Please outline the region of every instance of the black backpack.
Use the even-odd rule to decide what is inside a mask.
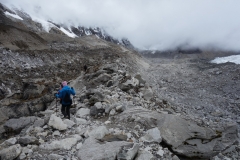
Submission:
[[[65,96],[64,96],[63,100],[65,103],[69,103],[71,105],[72,104],[72,100],[70,96],[69,92],[66,92]]]

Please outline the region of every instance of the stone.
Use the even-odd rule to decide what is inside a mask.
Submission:
[[[92,130],[89,134],[90,137],[97,139],[102,139],[105,135],[109,133],[108,129],[104,126],[99,126],[101,127],[98,127]]]
[[[33,125],[33,126],[37,127],[41,127],[45,125],[45,123],[44,119],[38,118],[37,118]]]
[[[162,140],[160,132],[158,128],[156,127],[154,128],[153,128],[147,131],[145,136],[141,137],[140,139],[145,142],[151,142],[149,143],[154,142],[160,143]]]
[[[67,128],[72,128],[76,123],[68,119],[66,119],[62,122],[64,123],[69,127]]]
[[[143,108],[133,108],[126,110],[120,114],[115,117],[117,122],[124,122],[128,119],[134,116],[140,118],[133,123],[137,122],[142,124],[151,128],[157,127],[160,130],[162,139],[165,143],[167,145],[178,155],[183,155],[189,158],[195,157],[196,158],[208,159],[231,146],[231,145],[237,141],[237,133],[238,133],[236,124],[229,125],[225,127],[222,131],[217,132],[211,129],[212,128],[202,127],[198,126],[197,124],[191,121],[187,121],[179,116],[170,114],[163,114],[153,111],[148,110]],[[132,122],[128,122],[129,125]]]
[[[67,129],[67,125],[63,123],[62,119],[58,117],[54,114],[52,114],[48,123],[49,126],[51,126],[56,129],[61,130],[66,130]]]
[[[89,138],[85,140],[82,147],[80,148],[77,154],[77,157],[82,160],[97,160],[101,159],[114,160],[116,159],[117,154],[123,146],[133,144],[128,142],[122,141],[118,141],[102,143],[98,143],[94,138],[89,137]]]
[[[13,138],[11,138],[3,142],[5,143],[3,144],[10,145],[8,146],[16,144],[17,140],[15,137]]]
[[[153,92],[151,88],[149,87],[145,87],[147,88],[143,88],[141,91],[143,94],[143,98],[148,101],[153,97]]]
[[[116,110],[114,109],[112,109],[109,114],[110,116],[114,116],[116,114]]]
[[[137,160],[150,160],[155,157],[148,151],[144,150],[141,151],[139,151],[137,156],[136,159]]]
[[[26,154],[25,153],[21,153],[19,157],[20,160],[21,160],[26,158]]]
[[[172,160],[180,160],[175,154],[172,158]]]
[[[77,151],[78,150],[82,147],[83,144],[82,143],[78,143],[76,147]]]
[[[14,133],[19,133],[22,129],[31,124],[34,123],[37,118],[37,117],[32,116],[30,117],[22,117],[18,119],[11,119],[6,122],[5,121],[4,127],[7,129],[5,130],[16,132]]]
[[[94,105],[97,109],[101,109],[102,107],[102,103],[100,102],[96,102]]]
[[[38,145],[39,143],[38,139],[35,137],[31,137],[33,136],[25,135],[27,136],[21,137],[18,139],[19,143],[19,144],[23,145],[27,146],[26,145],[30,144],[34,144]]]
[[[22,150],[22,146],[21,148],[20,144],[16,144],[16,145],[11,146],[7,148],[5,148],[1,150],[0,149],[0,154],[1,160],[11,160],[17,158],[20,154]]]
[[[77,117],[82,118],[87,116],[90,115],[90,109],[86,108],[82,108],[78,110],[76,114]]]
[[[118,112],[122,112],[127,108],[121,105],[120,105],[116,107],[116,111]]]
[[[81,125],[86,124],[88,123],[86,119],[80,118],[75,118],[75,122],[77,125]]]
[[[48,160],[58,160],[65,159],[65,157],[57,154],[51,154],[49,155],[48,156]]]
[[[160,148],[157,152],[157,155],[161,156],[162,157],[163,157],[164,151],[161,149]]]
[[[130,145],[122,147],[121,151],[117,154],[117,159],[132,160],[133,160],[137,153],[139,148],[140,148],[140,145],[138,144],[134,144],[132,145]],[[131,146],[131,148],[129,147]]]
[[[55,131],[54,131],[52,135],[55,136],[60,136],[61,135],[59,131],[57,130]]]
[[[136,78],[132,77],[132,78],[127,80],[126,82],[122,83],[119,84],[119,88],[123,91],[127,92],[128,91],[131,89],[133,89],[133,88],[138,86],[139,84],[139,82]]]
[[[139,73],[135,75],[134,78],[138,79],[139,83],[144,85],[146,82],[144,79],[142,79],[141,75]]]
[[[71,138],[67,138],[57,141],[58,140],[53,141],[50,143],[41,144],[40,147],[40,149],[49,150],[58,150],[56,149],[70,150],[76,143],[82,139],[81,136],[77,135],[75,135]]]
[[[89,100],[89,104],[92,105],[93,105],[97,102],[101,102],[104,101],[105,96],[101,93],[99,92],[95,92],[94,95],[93,94]]]

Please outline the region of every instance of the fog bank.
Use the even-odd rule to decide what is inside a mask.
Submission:
[[[240,51],[240,22],[238,18],[240,14],[239,8],[240,4],[239,0],[166,0],[138,0],[134,1],[124,0],[105,0],[101,1],[97,0],[72,0],[68,1],[62,0],[55,1],[43,0],[1,0],[2,3],[9,7],[15,6],[15,7],[23,10],[32,16],[47,20],[51,20],[58,23],[77,26],[82,25],[88,27],[93,27],[97,26],[102,27],[111,35],[117,38],[128,38],[134,46],[142,49],[163,50],[174,49],[180,47],[187,49],[188,48],[215,49],[223,50]]]

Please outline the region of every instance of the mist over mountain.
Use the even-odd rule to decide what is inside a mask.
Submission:
[[[174,49],[180,47],[186,49],[193,48],[221,50],[240,51],[240,27],[240,21],[237,20],[239,13],[240,2],[236,0],[225,1],[223,0],[214,0],[210,1],[204,0],[200,1],[180,0],[163,0],[159,1],[155,0],[151,1],[141,0],[137,1],[117,0],[113,1],[109,0],[102,1],[92,0],[87,1],[81,0],[64,1],[60,0],[56,2],[44,0],[40,1],[32,0],[33,1],[23,0],[19,1],[13,0],[2,0],[3,4],[9,7],[14,7],[23,10],[33,17],[47,20],[51,20],[57,23],[62,24],[75,26],[96,27],[96,26],[104,28],[109,34],[120,39],[124,37],[130,40],[134,46],[141,49],[160,50],[165,50]]]

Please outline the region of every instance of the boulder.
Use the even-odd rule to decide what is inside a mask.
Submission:
[[[120,151],[117,155],[117,159],[126,160],[133,160],[137,153],[139,148],[140,148],[140,145],[138,144],[133,144],[126,146],[122,147]]]
[[[104,70],[105,70],[109,73],[117,72],[118,70],[118,65],[115,63],[110,63],[112,64],[107,64],[102,67],[103,69]]]
[[[122,141],[118,141],[102,143],[103,144],[99,143],[98,142],[96,139],[89,137],[91,138],[86,139],[84,143],[77,153],[77,157],[82,160],[95,160],[104,159],[111,160],[115,160],[118,152],[120,151],[123,146],[133,144],[128,142]]]
[[[135,87],[139,86],[139,82],[136,78],[132,77],[132,78],[127,80],[126,82],[122,83],[119,84],[119,88],[123,91],[127,92],[128,91],[131,89],[135,88]]]
[[[229,147],[238,140],[237,133],[237,128],[236,124],[227,126],[222,131],[218,132],[206,127],[201,127],[193,122],[184,120],[180,116],[160,113],[141,108],[132,108],[127,110],[116,116],[115,115],[116,121],[122,122],[120,121],[126,121],[135,117],[139,117],[134,120],[134,121],[144,125],[149,128],[158,127],[160,131],[163,142],[167,145],[173,150],[175,154],[191,158],[208,159]],[[127,121],[128,125],[131,125],[131,122]]]
[[[145,136],[141,137],[140,139],[145,142],[151,142],[149,143],[154,142],[160,143],[162,140],[159,129],[156,127],[147,131]]]
[[[30,117],[22,117],[18,119],[11,119],[6,122],[5,122],[4,126],[6,130],[16,132],[14,133],[19,133],[22,129],[31,124],[35,122],[37,118],[37,117],[32,116]]]
[[[153,92],[151,88],[150,87],[146,87],[142,89],[141,88],[142,95],[143,93],[143,98],[148,101],[153,97]]]
[[[137,160],[151,160],[155,157],[148,151],[142,150],[143,151],[139,151],[137,156],[136,159]]]
[[[11,146],[7,148],[5,148],[1,150],[0,151],[0,159],[3,160],[12,160],[18,157],[20,154],[22,150],[22,146],[21,148],[20,144],[16,144],[16,145]]]
[[[70,150],[72,147],[73,146],[79,141],[82,139],[81,136],[77,135],[75,135],[71,138],[67,138],[57,141],[59,140],[52,141],[52,142],[48,144],[49,143],[42,144],[40,145],[40,149],[49,150],[58,150],[56,149]]]
[[[57,154],[51,154],[49,155],[48,156],[48,160],[58,160],[65,159],[65,157]]]
[[[62,122],[67,125],[68,128],[72,128],[76,123],[68,119],[66,119]]]
[[[75,118],[75,122],[77,125],[81,125],[86,124],[88,123],[86,119],[80,118]]]
[[[104,101],[104,97],[105,98],[103,94],[97,91],[94,93],[94,96],[93,94],[89,100],[89,104],[92,105],[93,105],[97,102],[101,102]]]
[[[86,108],[82,108],[78,110],[76,114],[77,117],[82,118],[87,116],[90,115],[90,109]]]
[[[141,75],[139,73],[135,75],[134,78],[138,79],[139,83],[144,85],[146,82],[144,79],[142,79]]]
[[[67,129],[67,125],[64,123],[63,123],[62,119],[58,117],[54,114],[52,114],[48,123],[49,126],[51,126],[56,129],[61,130],[66,130]]]
[[[38,145],[39,143],[38,139],[36,137],[32,137],[32,136],[27,135],[23,137],[21,137],[18,139],[19,143],[19,144],[24,145],[25,145],[25,146],[29,144],[33,145],[34,144]]]
[[[102,139],[105,135],[109,133],[107,128],[105,126],[101,126],[99,127],[98,127],[92,130],[89,134],[90,137],[97,139]]]

